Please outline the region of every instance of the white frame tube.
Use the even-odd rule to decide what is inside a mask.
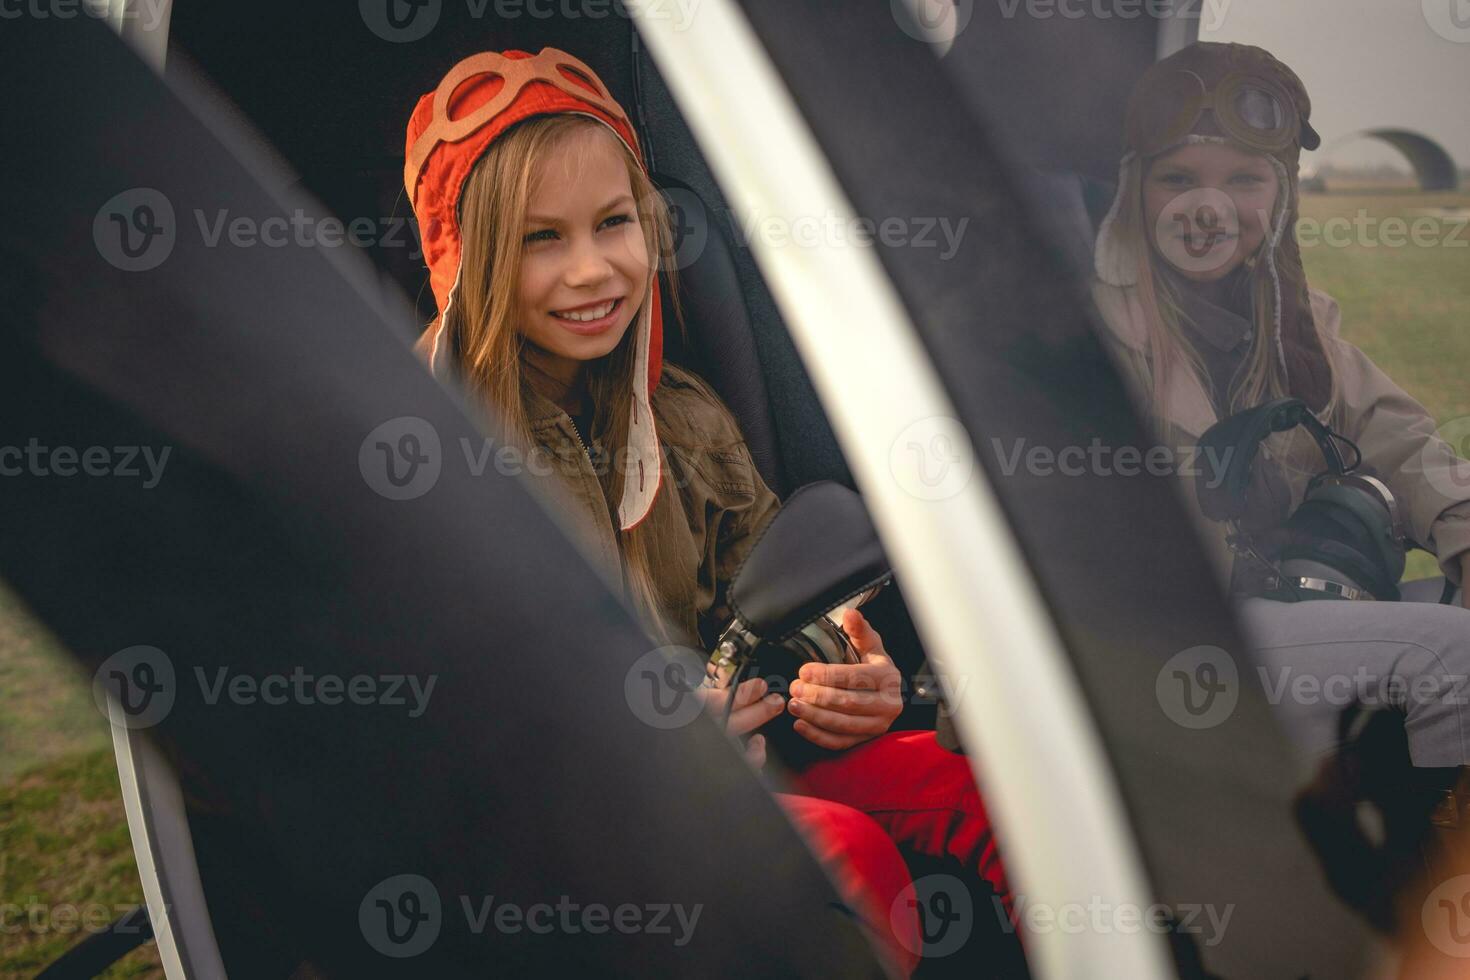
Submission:
[[[903,585],[917,628],[955,699],[955,719],[984,785],[1016,893],[1030,907],[1068,908],[1094,900],[1145,911],[1153,900],[1114,777],[1070,664],[992,490],[978,467],[960,489],[942,499],[922,499],[892,448],[912,424],[930,419],[974,461],[971,445],[909,318],[872,248],[848,240],[801,246],[756,234],[749,243],[778,303]],[[795,103],[748,21],[732,0],[702,0],[693,17],[676,26],[656,0],[629,0],[627,6],[738,218],[829,216],[849,229],[856,215]],[[1064,931],[1055,927],[1027,934],[1027,952],[1038,977],[1148,980],[1174,975],[1164,937],[1147,931]]]
[[[173,0],[106,0],[107,22],[157,73],[162,74],[165,68]]]

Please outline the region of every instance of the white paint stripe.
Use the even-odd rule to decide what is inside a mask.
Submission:
[[[899,575],[924,643],[945,676],[957,679],[956,721],[979,766],[1014,886],[1031,907],[1100,901],[1146,909],[1152,900],[1111,770],[1069,664],[991,490],[979,475],[946,499],[924,500],[905,490],[890,465],[890,448],[916,420],[956,415],[873,249],[846,243],[782,248],[755,235],[752,248],[785,317]],[[683,32],[657,16],[656,0],[628,0],[636,22],[737,215],[831,215],[851,221],[853,211],[789,94],[747,21],[730,0],[706,0]],[[1055,928],[1027,936],[1027,949],[1039,978],[1125,977],[1142,980],[1173,975],[1163,938],[1145,931],[1066,934]]]

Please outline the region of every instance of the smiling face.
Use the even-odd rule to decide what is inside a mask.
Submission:
[[[529,195],[524,224],[518,292],[519,330],[538,350],[537,366],[569,383],[579,376],[582,363],[609,355],[619,344],[646,296],[650,267],[649,252],[633,194],[624,151],[616,136],[600,125],[577,128],[556,143],[543,161]]]
[[[1184,277],[1199,282],[1212,282],[1228,276],[1259,250],[1269,234],[1273,209],[1282,187],[1270,157],[1220,142],[1184,145],[1152,159],[1143,180],[1143,207],[1149,238],[1155,250]]]

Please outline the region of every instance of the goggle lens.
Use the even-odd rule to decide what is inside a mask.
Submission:
[[[1131,146],[1148,155],[1175,144],[1189,134],[1206,111],[1212,111],[1222,133],[1257,149],[1271,151],[1289,146],[1301,127],[1284,93],[1267,84],[1238,75],[1224,79],[1212,91],[1196,73],[1179,69],[1159,82],[1148,98],[1137,100],[1130,110],[1128,138]]]
[[[1247,86],[1240,89],[1234,97],[1233,110],[1238,119],[1251,128],[1262,132],[1273,133],[1280,131],[1286,126],[1286,113],[1278,98],[1273,94],[1263,89],[1253,86]]]
[[[1132,144],[1145,150],[1172,143],[1184,137],[1199,117],[1201,106],[1207,94],[1203,81],[1192,72],[1178,71],[1169,76],[1166,82],[1160,84],[1151,97],[1134,105],[1129,137]]]

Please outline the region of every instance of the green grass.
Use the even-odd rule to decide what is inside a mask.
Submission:
[[[91,701],[89,688],[56,642],[4,588],[0,587],[0,868],[0,901],[55,909],[61,905],[116,907],[142,902],[124,821],[106,723]],[[1343,307],[1343,334],[1421,401],[1440,422],[1470,413],[1470,386],[1463,378],[1470,361],[1470,247],[1370,247],[1365,241],[1341,247],[1320,244],[1303,250],[1310,281],[1333,295]],[[1319,222],[1333,217],[1416,218],[1415,209],[1438,207],[1470,208],[1470,195],[1424,195],[1402,192],[1316,195],[1304,198],[1303,216]],[[75,932],[62,934],[27,927],[14,932],[0,929],[0,977],[30,977],[81,937]],[[108,973],[113,977],[162,976],[151,944]],[[1409,578],[1438,574],[1431,558],[1421,553],[1412,556]]]
[[[15,778],[20,771],[57,758],[93,752],[110,746],[107,723],[94,704],[90,692],[62,648],[9,591],[0,588],[0,786]]]
[[[1340,302],[1343,337],[1361,348],[1397,383],[1420,401],[1439,423],[1470,414],[1470,384],[1465,380],[1470,361],[1470,226],[1422,212],[1446,209],[1470,213],[1470,194],[1426,193],[1396,190],[1303,196],[1303,230],[1316,233],[1317,244],[1302,247],[1308,281]],[[1408,223],[1418,221],[1422,230],[1421,245],[1410,241],[1394,248],[1395,229],[1384,224],[1394,217]],[[1434,558],[1418,551],[1411,555],[1406,579],[1439,575]],[[1330,239],[1318,232],[1333,218],[1346,233]]]
[[[31,977],[85,936],[81,923],[109,922],[143,899],[126,827],[107,723],[93,703],[88,686],[59,645],[9,591],[0,586],[0,901],[7,904],[0,930],[0,978]],[[152,944],[134,952],[104,975],[110,977],[163,977]]]
[[[0,977],[31,977],[84,937],[84,924],[97,928],[143,901],[122,810],[117,776],[110,751],[94,750],[59,757],[10,781],[0,792],[0,890],[6,902],[25,910],[18,915],[12,907],[0,950]],[[110,977],[162,977],[156,954],[151,944],[134,952],[104,975]]]

